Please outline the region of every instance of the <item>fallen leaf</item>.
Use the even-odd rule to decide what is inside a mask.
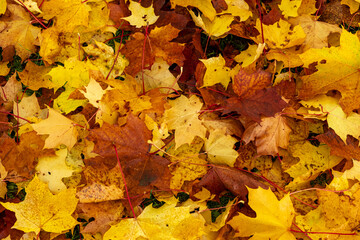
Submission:
[[[199,153],[205,142],[200,138],[196,137],[191,144],[185,144],[176,149],[172,148],[168,149],[168,154],[172,163],[170,166],[170,170],[173,176],[170,181],[170,189],[181,189],[185,181],[193,181],[204,176],[207,172],[208,169],[206,160],[201,158],[200,157]]]
[[[86,167],[83,173],[86,180],[86,186],[82,187],[76,194],[79,199],[80,203],[95,203],[113,200],[118,200],[124,198],[124,182],[123,177],[120,170],[117,166],[111,168],[105,165],[102,158],[98,159],[94,159],[86,161],[85,167]]]
[[[119,239],[138,239],[138,237],[144,237],[150,239],[187,239],[196,240],[204,234],[204,219],[198,213],[190,214],[190,207],[175,207],[176,204],[166,204],[159,208],[153,208],[152,206],[148,206],[136,219],[128,219],[120,221],[117,225],[112,226],[104,235],[104,240]],[[177,216],[175,218],[171,216]]]
[[[154,8],[151,6],[146,8],[142,7],[140,3],[134,1],[130,1],[129,10],[130,10],[132,14],[128,17],[124,17],[123,19],[127,21],[132,25],[136,26],[136,28],[140,28],[142,27],[151,25],[155,23],[159,17],[160,16],[156,16],[154,12]]]
[[[15,212],[17,220],[13,228],[21,230],[25,232],[34,232],[37,234],[42,230],[49,232],[60,233],[73,227],[78,223],[71,215],[75,210],[78,201],[75,197],[76,189],[67,189],[54,196],[48,189],[47,184],[43,183],[35,176],[26,188],[26,197],[24,201],[19,203],[1,203],[5,208]]]
[[[90,218],[92,217],[96,220],[90,222],[86,225],[82,231],[82,233],[90,233],[94,234],[98,232],[104,234],[111,226],[113,224],[120,220],[123,214],[124,208],[120,201],[104,201],[106,202],[92,203],[79,203],[78,206],[84,214]]]
[[[230,25],[234,19],[235,18],[231,15],[226,15],[216,16],[212,21],[208,19],[208,18],[204,16],[199,14],[197,17],[193,11],[189,11],[190,14],[193,20],[197,26],[202,28],[207,34],[210,37],[215,38],[213,39],[219,38],[223,36],[228,32],[231,30]]]
[[[37,123],[31,125],[34,130],[41,135],[45,134],[50,135],[46,138],[44,148],[54,148],[58,147],[62,144],[66,145],[70,150],[74,146],[77,141],[78,133],[74,122],[64,116],[51,108],[49,108],[49,114],[48,118]]]
[[[241,199],[245,201],[248,193],[246,186],[252,188],[262,187],[267,189],[268,188],[265,184],[261,182],[259,177],[255,176],[254,175],[240,170],[223,166],[213,166],[207,173],[194,187],[195,190],[205,188],[209,190],[212,194],[218,194],[226,190],[230,191]]]
[[[328,124],[345,143],[348,134],[356,138],[360,138],[360,115],[356,113],[352,112],[347,115],[345,113],[338,103],[338,99],[324,95],[319,95],[314,98],[306,101],[301,101],[301,104],[309,108],[309,114],[305,113],[303,117],[310,118],[326,118]]]
[[[244,68],[250,65],[258,59],[263,52],[264,48],[265,48],[265,44],[260,43],[257,45],[251,45],[245,50],[241,52],[241,53],[234,57],[234,60],[239,63],[240,63],[243,68]]]
[[[252,218],[241,214],[236,216],[228,222],[237,232],[234,236],[239,237],[247,237],[252,236],[251,239],[264,240],[294,240],[296,239],[290,230],[295,215],[295,211],[292,204],[289,193],[279,201],[271,190],[271,189],[266,190],[261,188],[253,189],[248,188],[249,194],[249,205],[256,213],[256,218]]]
[[[116,78],[122,74],[126,66],[130,65],[128,61],[124,56],[119,55],[115,55],[114,49],[106,44],[101,42],[95,41],[95,43],[82,48],[89,56],[90,54],[89,60],[92,64],[98,68],[104,77],[109,78]]]
[[[238,97],[232,97],[226,100],[224,104],[224,114],[234,111],[253,120],[257,122],[261,122],[261,116],[270,117],[274,116],[277,113],[283,110],[287,105],[284,100],[283,101],[274,88],[267,88],[256,91],[254,95],[248,98],[243,99]]]
[[[347,136],[346,143],[342,141],[342,139],[332,130],[330,130],[325,133],[317,136],[316,139],[317,139],[321,142],[326,144],[330,147],[331,151],[330,151],[332,155],[343,157],[349,160],[353,159],[357,159],[360,155],[359,141],[351,136]]]
[[[102,157],[114,159],[112,161],[116,163],[116,159],[118,155],[123,170],[130,194],[136,195],[141,194],[155,186],[168,188],[171,175],[168,168],[169,161],[166,159],[159,156],[150,154],[148,140],[151,140],[151,133],[147,128],[144,122],[138,118],[130,114],[129,114],[125,125],[120,127],[116,125],[111,125],[104,123],[102,127],[97,129],[93,129],[87,138],[95,143],[94,152],[98,154]],[[114,146],[118,149],[116,154]]]
[[[237,16],[240,17],[240,21],[245,21],[250,17],[252,16],[252,12],[251,12],[248,4],[243,0],[225,0],[225,1],[227,5],[227,9],[221,12],[221,14],[229,13],[233,15],[233,16]]]
[[[217,129],[209,133],[211,134],[209,136],[205,141],[205,150],[210,162],[214,164],[224,164],[233,167],[238,155],[237,151],[233,149],[236,142],[239,142],[234,137],[225,134],[225,129]]]
[[[282,12],[285,18],[287,19],[290,17],[297,17],[298,15],[298,10],[302,2],[302,0],[282,0],[280,6],[279,4],[279,8]]]
[[[225,60],[220,54],[218,57],[214,57],[207,59],[200,59],[201,62],[205,64],[206,70],[203,81],[204,83],[202,87],[211,86],[212,86],[218,83],[221,83],[224,87],[226,89],[232,78],[234,74],[232,70],[228,67],[225,66]]]
[[[13,112],[18,116],[29,120],[32,118],[36,118],[40,117],[41,110],[37,99],[34,93],[30,96],[22,98],[20,103],[17,103],[13,104]],[[27,123],[28,122],[22,119],[18,118],[17,117],[18,122],[22,125]]]
[[[176,38],[180,30],[173,27],[170,24],[160,28],[156,28],[151,31],[145,44],[145,51],[143,54],[143,49],[138,46],[143,46],[145,35],[139,32],[135,33],[130,36],[132,40],[127,42],[123,48],[121,49],[121,53],[124,54],[129,61],[129,66],[125,68],[125,72],[133,76],[142,70],[143,55],[144,53],[144,67],[148,68],[152,66],[155,59],[155,57],[161,57],[170,65],[174,63],[179,64],[177,65],[182,66],[185,59],[182,53],[184,46],[181,44],[170,41],[175,38]]]
[[[0,145],[3,146],[0,150],[0,157],[4,166],[8,172],[7,181],[22,181],[25,179],[31,179],[35,172],[35,167],[37,162],[37,158],[44,156],[50,156],[54,155],[54,150],[50,149],[43,150],[44,144],[44,140],[41,136],[37,135],[35,131],[33,131],[26,133],[22,134],[20,138],[20,144],[16,144],[16,142],[12,139],[6,135],[1,137],[0,141]]]
[[[203,104],[202,103],[199,98],[194,95],[189,98],[182,95],[178,98],[170,102],[171,108],[165,111],[163,120],[167,125],[169,130],[175,130],[175,148],[177,148],[184,144],[191,144],[196,135],[204,139],[205,138],[206,128],[202,125],[202,121],[198,117]]]
[[[24,85],[28,86],[28,88],[33,90],[35,91],[39,89],[40,88],[48,88],[50,89],[55,87],[51,80],[50,75],[46,75],[51,71],[51,68],[44,68],[43,66],[39,66],[34,63],[30,60],[26,65],[25,69],[21,72],[19,74],[21,81]]]
[[[91,8],[88,3],[82,3],[80,0],[74,1],[63,2],[58,0],[53,0],[44,2],[41,8],[42,12],[41,17],[47,20],[49,20],[56,17],[56,21],[55,25],[58,30],[66,32],[71,32],[78,26],[88,26],[89,22],[89,11],[91,11]]]
[[[75,169],[72,168],[66,164],[66,158],[68,154],[67,148],[59,150],[55,152],[57,156],[52,156],[39,158],[38,163],[35,169],[37,170],[39,180],[40,180],[48,185],[49,189],[52,193],[56,194],[66,189],[66,185],[62,181],[63,178],[70,177],[73,173]]]
[[[289,20],[295,25],[300,25],[303,29],[306,35],[306,38],[303,44],[303,52],[311,48],[315,48],[320,49],[324,47],[328,47],[328,36],[332,33],[341,33],[341,28],[339,27],[325,22],[319,21],[308,15],[303,15],[293,19]]]
[[[293,157],[297,157],[301,160],[299,162],[293,165],[285,171],[294,179],[287,187],[290,189],[297,186],[297,184],[306,182],[312,180],[323,171],[330,169],[337,165],[343,159],[340,157],[330,155],[330,148],[326,145],[321,145],[318,147],[313,146],[312,144],[307,141],[306,142],[289,145],[288,150]]]
[[[16,50],[16,54],[24,60],[30,56],[32,52],[35,52],[35,46],[34,44],[38,34],[40,33],[40,29],[34,26],[30,22],[31,18],[29,14],[22,6],[14,4],[8,4],[7,9],[10,14],[10,17],[6,19],[2,18],[1,32],[0,37],[0,47],[5,48],[8,46],[14,45]]]
[[[234,91],[239,97],[244,99],[252,97],[255,95],[257,91],[270,86],[271,84],[272,79],[271,74],[260,69],[259,68],[256,72],[250,73],[246,72],[242,67],[236,75],[235,75],[233,83],[233,89]]]
[[[213,6],[211,2],[211,0],[201,0],[197,1],[187,0],[171,0],[171,6],[174,8],[176,5],[184,7],[192,6],[197,8],[208,18],[212,21],[215,17],[216,15],[216,11]]]
[[[271,25],[264,25],[261,27],[260,19],[257,19],[256,24],[256,28],[260,33],[263,32],[265,42],[267,46],[274,49],[278,48],[280,49],[289,48],[297,45],[301,45],[304,41],[306,37],[305,33],[301,26],[297,25],[291,29],[291,24],[286,21],[281,19],[277,22]],[[255,38],[253,38],[256,43],[262,43],[262,33]]]
[[[180,90],[180,87],[178,85],[177,80],[174,76],[169,70],[169,66],[166,61],[165,61],[161,58],[155,58],[155,61],[151,67],[151,70],[145,69],[140,73],[139,73],[134,77],[136,78],[138,82],[140,82],[144,81],[145,88],[145,92],[147,92],[152,89],[159,88],[160,93],[167,93],[172,92],[175,90]]]
[[[325,94],[330,90],[337,90],[341,92],[340,104],[346,114],[350,114],[351,111],[360,107],[360,92],[357,86],[359,81],[359,75],[358,70],[360,61],[355,57],[357,53],[356,49],[360,49],[360,43],[358,37],[343,29],[340,40],[340,46],[336,47],[317,49],[310,49],[299,56],[307,68],[311,63],[318,62],[316,67],[317,71],[311,75],[307,75],[302,77],[303,84],[300,93],[299,97],[305,100],[312,98],[319,94]]]
[[[260,123],[254,123],[247,128],[244,133],[242,139],[247,143],[254,140],[257,147],[257,155],[269,155],[276,156],[279,152],[279,147],[287,149],[289,142],[289,135],[292,130],[288,125],[286,119],[280,115],[273,117],[263,118]]]

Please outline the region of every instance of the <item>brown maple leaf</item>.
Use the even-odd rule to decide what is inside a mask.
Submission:
[[[0,230],[0,239],[5,239],[10,233],[10,231],[13,225],[15,224],[16,220],[15,213],[11,211],[6,209],[2,206],[0,206],[0,224],[2,227]]]
[[[94,217],[96,219],[90,222],[83,229],[82,233],[92,233],[94,234],[98,232],[105,233],[109,229],[111,224],[118,222],[122,217],[124,208],[120,201],[104,201],[106,202],[92,203],[79,203],[78,206],[82,211],[88,218]]]
[[[349,135],[348,134],[346,141],[346,145],[339,136],[331,129],[330,129],[325,133],[317,136],[316,139],[317,139],[321,142],[327,144],[331,149],[331,154],[334,155],[338,156],[343,157],[349,160],[354,159],[358,159],[360,155],[359,140],[356,139]]]
[[[142,67],[143,57],[144,55],[144,67],[148,68],[151,67],[156,57],[162,57],[170,66],[174,63],[179,64],[177,65],[182,66],[185,59],[182,53],[184,46],[178,43],[171,42],[172,39],[176,38],[180,30],[176,29],[169,24],[165,26],[160,28],[156,28],[151,31],[145,44],[144,48],[138,46],[143,46],[144,44],[145,35],[143,33],[137,32],[131,35],[131,40],[126,43],[124,47],[120,52],[126,56],[130,63],[129,66],[124,69],[130,75],[134,76],[141,71]]]
[[[257,91],[270,86],[271,84],[272,78],[271,74],[261,69],[259,69],[255,72],[251,73],[247,73],[244,69],[240,69],[240,70],[234,78],[233,85],[233,89],[236,94],[242,99],[246,99],[250,98],[255,95]]]
[[[0,138],[0,145],[2,146],[0,149],[0,158],[4,166],[9,173],[6,179],[13,182],[22,181],[25,179],[31,179],[35,172],[35,167],[37,163],[37,159],[40,157],[49,156],[54,156],[55,154],[54,149],[43,149],[44,145],[44,137],[37,135],[35,131],[32,131],[27,133],[22,134],[20,138],[20,143],[18,144],[12,139],[6,135],[5,135]]]
[[[236,112],[257,122],[261,122],[261,116],[271,117],[273,116],[287,106],[286,102],[282,100],[281,96],[278,94],[274,88],[267,88],[256,91],[251,97],[243,99],[238,97],[232,97],[226,100],[224,108],[224,114],[229,113],[233,111]]]
[[[149,153],[150,146],[148,143],[152,136],[151,132],[147,128],[144,122],[138,118],[130,114],[128,115],[127,122],[124,126],[110,125],[106,123],[100,128],[92,130],[87,138],[95,143],[94,152],[107,159],[111,159],[115,163],[117,158],[114,146],[116,146],[117,152],[129,191],[132,196],[142,194],[146,191],[150,191],[153,187],[162,188],[168,188],[171,175],[167,165],[170,163],[167,159]]]
[[[252,188],[256,188],[261,187],[266,189],[269,187],[262,182],[260,178],[249,173],[240,170],[235,168],[231,168],[223,166],[216,166],[211,169],[208,172],[194,187],[195,191],[202,189],[203,186],[214,194],[219,194],[225,190],[231,191],[234,195],[239,196],[240,199],[245,200],[248,193],[246,186]]]

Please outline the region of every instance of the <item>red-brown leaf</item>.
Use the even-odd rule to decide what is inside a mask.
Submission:
[[[358,140],[354,138],[349,135],[347,136],[346,145],[339,136],[331,129],[330,129],[325,133],[317,136],[316,139],[317,139],[321,142],[327,144],[331,149],[331,154],[334,155],[338,156],[343,157],[349,160],[354,159],[358,159],[360,155],[359,140]]]
[[[261,116],[270,117],[274,116],[278,112],[282,111],[287,105],[285,101],[283,101],[276,91],[272,88],[263,89],[258,91],[251,97],[247,99],[243,99],[236,97],[232,97],[227,100],[224,107],[225,108],[224,112],[225,114],[234,111],[253,120],[257,122],[261,122]]]

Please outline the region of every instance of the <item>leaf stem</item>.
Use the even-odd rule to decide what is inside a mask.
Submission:
[[[20,1],[20,3],[29,13],[40,25],[46,29],[48,28],[48,27],[44,25],[45,24],[33,14],[26,6],[21,0],[18,0],[19,3]]]
[[[144,76],[145,55],[146,41],[148,37],[148,31],[149,25],[147,25],[145,31],[145,36],[143,44],[142,55],[142,66],[141,70],[142,76],[142,95],[146,94],[145,93],[145,89]]]
[[[114,62],[107,76],[106,75],[106,79],[108,79],[110,75],[110,74],[112,71],[117,61],[120,51],[122,42],[123,36],[124,31],[122,29],[121,40],[120,38],[120,43],[117,53],[115,57]]]
[[[113,144],[113,146],[115,150],[116,155],[121,174],[124,182],[124,185],[125,189],[128,202],[129,202],[130,208],[132,212],[134,218],[136,219],[136,217],[133,206],[132,205],[129,194],[126,181],[125,178],[124,172],[123,172],[119,158],[117,149],[115,144]]]

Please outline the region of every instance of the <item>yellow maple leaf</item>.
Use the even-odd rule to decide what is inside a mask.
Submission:
[[[4,48],[11,45],[15,46],[16,54],[20,56],[23,60],[29,57],[31,53],[36,51],[34,43],[37,37],[40,32],[40,28],[36,27],[31,24],[31,19],[29,14],[22,6],[14,4],[7,4],[7,10],[9,13],[10,17],[4,19],[3,16],[1,22],[0,47]]]
[[[321,145],[317,147],[312,145],[310,142],[306,141],[307,142],[289,145],[288,150],[293,157],[297,157],[301,160],[299,162],[293,165],[284,172],[288,173],[288,174],[295,179],[291,183],[287,185],[287,189],[296,189],[298,184],[302,184],[314,179],[315,177],[323,171],[330,169],[337,165],[342,159],[341,157],[330,155],[330,147],[326,145]]]
[[[297,17],[298,15],[298,9],[300,6],[302,2],[302,0],[282,0],[280,6],[279,4],[279,9],[281,10],[283,14],[286,19],[289,17]]]
[[[19,203],[0,203],[7,209],[14,212],[17,220],[13,228],[15,228],[25,232],[34,232],[37,234],[42,230],[55,233],[60,233],[73,227],[77,224],[77,221],[70,215],[75,211],[78,201],[75,196],[76,189],[67,189],[55,195],[50,192],[46,184],[42,182],[35,176],[34,178],[25,189],[27,193],[24,201]]]
[[[257,45],[251,45],[245,50],[236,56],[234,58],[235,61],[241,64],[241,66],[245,68],[257,60],[263,52],[264,47],[265,49],[265,44],[260,43]]]
[[[101,86],[94,78],[90,78],[89,84],[85,87],[86,91],[86,92],[82,90],[78,90],[90,101],[88,102],[94,106],[94,107],[99,108],[100,106],[100,104],[99,103],[106,91],[112,88],[108,88],[104,90]]]
[[[222,56],[222,55],[217,56],[219,57],[214,57],[207,59],[200,59],[201,63],[202,61],[206,67],[206,70],[203,81],[204,83],[202,87],[211,86],[212,86],[218,83],[221,83],[224,87],[226,89],[231,79],[235,74],[235,71],[225,66],[225,60]]]
[[[320,95],[310,100],[300,102],[302,105],[307,107],[306,112],[303,117],[310,118],[326,119],[330,128],[332,128],[345,144],[346,142],[347,135],[350,135],[356,138],[360,138],[360,115],[356,113],[352,112],[347,116],[339,104],[338,99],[324,95]],[[305,109],[298,109],[302,111]]]
[[[348,190],[350,189],[350,191],[344,191],[344,195],[352,196],[353,195],[352,190],[357,184],[354,185],[350,188],[350,185],[352,185],[351,181],[347,181],[349,180],[353,180],[360,181],[360,162],[354,159],[350,162],[352,162],[353,166],[352,168],[343,172],[341,172],[333,170],[332,172],[334,177],[330,184],[328,186],[329,189],[332,189],[338,191],[344,190]]]
[[[204,220],[198,213],[190,214],[190,207],[175,207],[176,203],[172,204],[165,204],[159,208],[154,208],[151,206],[146,207],[144,211],[135,219],[129,219],[123,220],[119,223],[111,227],[104,235],[104,240],[119,239],[124,239],[135,240],[141,237],[152,240],[160,240],[167,239],[171,240],[184,239],[192,240],[199,239],[204,233]]]
[[[174,76],[169,70],[169,66],[167,62],[162,59],[157,57],[155,60],[154,64],[151,66],[151,70],[145,69],[144,68],[143,72],[139,72],[135,77],[139,83],[143,81],[145,86],[145,91],[148,91],[152,89],[159,88],[160,88],[159,91],[163,93],[168,93],[173,91],[172,89],[176,90],[180,90],[180,87],[178,85],[177,80]]]
[[[205,140],[205,149],[207,153],[210,162],[216,164],[225,164],[231,167],[233,167],[238,155],[237,151],[233,149],[234,145],[237,141],[234,137],[225,134],[226,129],[216,129],[210,132],[209,138]]]
[[[296,240],[295,236],[289,231],[294,217],[295,213],[289,194],[285,195],[286,196],[279,201],[271,190],[271,189],[266,190],[261,188],[255,189],[248,188],[249,194],[249,205],[256,213],[256,218],[252,218],[241,214],[235,217],[228,222],[237,232],[234,236],[239,237],[248,237],[252,235],[251,239],[256,240]]]
[[[204,139],[205,138],[206,128],[202,125],[202,121],[198,119],[200,109],[201,109],[203,104],[197,96],[193,95],[189,98],[182,95],[176,99],[169,102],[171,108],[165,111],[163,120],[167,125],[169,130],[175,130],[175,144],[177,148],[186,143],[191,144],[191,143],[196,135]]]
[[[67,59],[64,63],[64,66],[58,66],[54,68],[47,74],[51,76],[51,80],[54,86],[55,91],[61,87],[65,86],[65,91],[59,96],[54,100],[54,109],[58,109],[63,112],[68,113],[85,104],[87,100],[79,100],[69,99],[70,94],[76,89],[85,86],[89,83],[89,70],[97,68],[93,65],[92,65],[90,61],[85,62],[79,61],[76,57]]]
[[[304,31],[301,26],[295,26],[291,31],[291,24],[286,21],[281,19],[277,22],[272,25],[264,25],[261,27],[260,19],[257,19],[256,28],[260,33],[263,32],[265,42],[269,48],[278,48],[282,49],[285,48],[289,48],[303,43],[306,37]],[[258,43],[262,43],[262,34],[260,34],[256,38],[252,39]]]
[[[39,158],[39,162],[35,169],[37,170],[38,174],[38,178],[43,182],[48,184],[49,190],[53,193],[58,193],[66,188],[65,184],[62,182],[62,178],[70,177],[75,170],[67,165],[65,160],[69,151],[66,148],[56,151],[56,156],[52,156]]]
[[[177,5],[184,7],[192,6],[197,8],[211,21],[215,18],[216,14],[216,11],[213,6],[211,0],[199,0],[195,1],[191,0],[170,0],[172,8],[173,8]]]
[[[142,7],[140,3],[134,1],[130,1],[129,10],[130,10],[132,14],[128,17],[121,18],[123,19],[129,22],[129,23],[137,28],[140,28],[144,26],[148,26],[154,24],[157,20],[160,17],[155,15],[153,6],[152,5],[147,8]]]
[[[50,89],[54,87],[52,82],[50,80],[50,76],[46,74],[52,69],[43,66],[39,66],[32,62],[32,61],[28,61],[25,68],[22,72],[18,73],[22,83],[30,89],[35,91],[39,89],[40,88],[46,88]]]
[[[100,103],[104,103],[109,106],[113,106],[118,103],[117,107],[121,113],[121,111],[125,113],[128,111],[125,107],[125,105],[128,101],[131,111],[135,114],[141,112],[146,109],[151,109],[152,105],[150,101],[150,97],[145,95],[141,95],[141,85],[137,83],[135,79],[128,75],[127,75],[124,81],[120,81],[115,79],[109,79],[104,81],[114,88],[107,91]]]
[[[54,148],[58,147],[62,144],[66,145],[70,150],[74,146],[77,140],[78,133],[73,121],[65,117],[53,109],[49,107],[49,115],[47,119],[43,120],[38,123],[31,125],[35,131],[39,134],[46,134],[50,135],[46,138],[44,148]]]
[[[62,32],[57,27],[52,27],[47,29],[42,30],[40,34],[38,35],[40,43],[40,49],[39,53],[42,57],[42,61],[43,60],[51,65],[55,62],[59,62],[63,63],[70,58],[83,59],[84,55],[83,51],[79,45],[79,38],[81,42],[91,41],[89,40],[94,37],[95,31],[90,33],[80,34],[80,36],[78,32]],[[108,36],[108,33],[104,32],[101,36]]]
[[[221,14],[229,13],[233,15],[233,16],[237,16],[240,17],[240,21],[246,21],[251,15],[252,17],[252,12],[251,12],[248,4],[243,0],[225,0],[225,1],[227,5],[227,9],[221,12]]]
[[[89,22],[89,11],[91,11],[91,8],[87,2],[83,2],[80,0],[67,1],[59,0],[51,0],[43,3],[42,8],[42,12],[41,17],[47,20],[49,20],[55,17],[56,18],[55,25],[58,30],[66,32],[72,32],[76,27],[81,25],[84,26],[88,26]]]
[[[83,47],[84,51],[89,55],[89,61],[100,70],[104,77],[111,78],[115,78],[123,73],[125,67],[129,65],[128,60],[124,56],[120,55],[115,59],[114,49],[111,47],[101,42],[95,41],[95,44],[91,44],[86,47]],[[113,62],[116,60],[115,64]]]
[[[32,95],[27,97],[23,97],[20,103],[16,104],[13,105],[13,111],[16,115],[26,119],[30,119],[34,117],[39,117],[41,111],[40,108],[38,101],[34,93]],[[21,125],[26,123],[28,122],[22,119],[17,119]]]
[[[282,62],[284,64],[283,68],[292,68],[303,65],[304,64],[301,60],[299,56],[299,53],[302,51],[298,51],[296,46],[293,47],[284,49],[270,49],[270,51],[266,54],[266,58],[271,60],[274,59],[278,61],[278,62]]]
[[[316,17],[308,15],[303,15],[296,18],[292,18],[292,19],[288,21],[294,25],[300,25],[303,29],[306,35],[306,38],[301,48],[303,51],[307,50],[311,48],[316,48],[320,49],[324,47],[328,47],[329,44],[328,37],[331,33],[341,33],[341,27],[321,21],[317,21]]]
[[[340,104],[346,114],[350,114],[352,110],[360,107],[360,89],[358,86],[360,82],[360,74],[358,70],[360,66],[360,58],[358,57],[360,49],[360,42],[358,37],[343,29],[340,38],[340,46],[336,47],[317,49],[310,49],[302,54],[300,56],[306,67],[315,62],[319,62],[316,66],[317,71],[313,74],[302,77],[303,84],[299,94],[299,98],[306,100],[320,94],[325,94],[330,90],[337,90],[341,92]]]
[[[189,12],[192,17],[192,18],[196,25],[200,27],[211,37],[217,38],[222,36],[231,30],[230,25],[232,22],[234,18],[232,15],[226,15],[216,16],[212,21],[210,20],[206,17],[199,14],[197,17],[193,11],[189,11]]]
[[[296,223],[303,231],[315,233],[310,235],[313,240],[324,240],[322,239],[333,240],[338,239],[344,240],[348,239],[355,240],[359,240],[360,236],[356,233],[355,226],[359,225],[360,193],[359,185],[355,189],[352,197],[330,191],[317,191],[319,206],[305,215],[300,215],[296,216]],[[331,234],[337,232],[350,234],[348,236],[344,235],[342,236]]]
[[[76,58],[69,58],[64,62],[64,66],[59,65],[51,70],[51,71],[47,74],[51,76],[51,80],[54,85],[55,91],[66,84],[66,87],[79,88],[88,84],[89,80],[89,69],[97,69],[92,64],[88,62],[80,61]]]
[[[181,188],[185,181],[192,181],[203,176],[207,173],[208,168],[206,165],[207,161],[199,157],[199,153],[201,149],[205,142],[199,137],[195,137],[191,144],[184,144],[176,149],[171,148],[167,151],[169,155],[171,162],[176,163],[171,165],[170,170],[173,176],[170,181],[170,188],[175,189],[181,189]]]

